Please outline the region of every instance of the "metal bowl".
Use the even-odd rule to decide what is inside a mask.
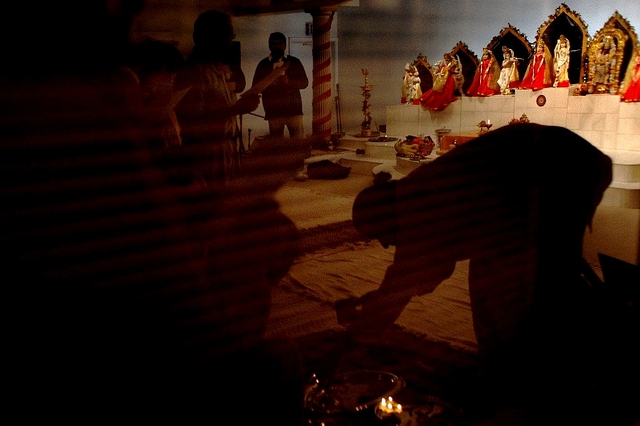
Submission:
[[[369,142],[395,142],[399,141],[399,138],[394,137],[380,136],[378,137],[373,137],[368,139]]]
[[[395,395],[404,387],[404,381],[399,377],[389,372],[363,370],[351,372],[339,375],[324,384],[317,381],[309,385],[305,392],[304,405],[305,409],[315,413],[332,414],[355,412],[372,409],[379,404],[382,398]]]

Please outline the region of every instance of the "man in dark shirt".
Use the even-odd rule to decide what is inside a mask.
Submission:
[[[286,36],[279,32],[274,32],[269,37],[269,43],[270,55],[259,62],[256,68],[253,80],[253,85],[261,81],[275,69],[283,66],[287,67],[284,75],[279,77],[262,92],[262,100],[265,112],[265,118],[269,123],[270,135],[274,137],[283,137],[285,125],[291,138],[304,138],[302,104],[300,90],[308,87],[308,79],[304,67],[298,58],[285,54],[286,44]]]

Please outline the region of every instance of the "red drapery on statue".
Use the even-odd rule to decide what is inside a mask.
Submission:
[[[552,87],[554,79],[551,55],[550,54],[543,43],[539,41],[536,51],[528,66],[523,79],[518,89],[523,89],[540,90],[546,87]]]
[[[629,67],[624,79],[621,92],[622,93],[621,100],[627,102],[640,102],[640,50],[636,55],[634,62]]]
[[[460,68],[456,60],[447,54],[445,54],[445,59],[438,72],[435,80],[433,88],[423,94],[419,100],[424,109],[436,111],[444,110],[450,103],[454,102],[457,98],[454,93],[458,84],[455,77],[460,73]]]
[[[491,96],[500,93],[500,89],[497,82],[499,77],[500,68],[494,58],[487,53],[485,57],[481,61],[473,80],[467,92],[468,96]]]

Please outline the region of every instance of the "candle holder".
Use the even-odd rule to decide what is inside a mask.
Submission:
[[[363,68],[362,72],[365,78],[364,86],[361,86],[362,92],[363,97],[364,97],[362,110],[364,114],[364,119],[361,125],[361,137],[369,137],[373,135],[373,133],[371,130],[371,126],[372,118],[369,110],[370,106],[371,91],[373,87],[369,82],[368,74],[369,75],[368,70]]]
[[[445,424],[449,425],[458,424],[462,417],[462,410],[448,403],[433,395],[423,395],[417,398],[413,398],[405,407],[398,404],[391,398],[382,399],[375,408],[374,413],[383,425],[412,425]]]
[[[484,121],[484,120],[477,124],[477,126],[480,128],[479,136],[488,132],[492,126],[492,122],[491,124],[490,120]]]
[[[377,417],[386,422],[384,423],[398,425],[402,423],[401,418],[407,416],[402,416],[403,412],[402,405],[395,402],[391,396],[381,399],[380,403],[376,406],[374,411]]]
[[[451,129],[449,129],[445,127],[441,128],[435,130],[437,137],[438,145],[437,143],[436,151],[439,151],[441,147],[441,141],[443,137],[447,134],[451,132]]]
[[[530,120],[527,116],[526,113],[523,113],[521,117],[518,119],[514,118],[509,121],[509,124],[528,123],[530,122]]]

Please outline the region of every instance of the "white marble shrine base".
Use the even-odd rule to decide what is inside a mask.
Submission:
[[[623,103],[618,96],[610,95],[573,96],[574,88],[551,88],[538,91],[516,91],[514,95],[500,95],[487,98],[464,97],[451,104],[446,110],[438,112],[427,111],[418,105],[393,105],[387,107],[386,122],[387,136],[404,139],[408,135],[429,135],[437,142],[436,129],[445,127],[451,129],[452,133],[478,132],[477,122],[491,120],[494,129],[507,125],[509,121],[525,114],[531,122],[565,127],[580,135],[613,159],[613,180],[596,212],[593,222],[593,231],[585,234],[585,256],[590,261],[597,263],[597,253],[603,253],[634,264],[640,264],[640,103]],[[433,161],[435,154],[420,162],[397,157],[392,143],[369,142],[367,138],[359,137],[356,131],[340,139],[341,148],[352,151],[344,154],[340,163],[354,167],[353,172],[374,174],[384,171],[390,173],[394,179],[404,176],[423,163]],[[543,106],[539,106],[538,99],[541,95],[545,97]]]

